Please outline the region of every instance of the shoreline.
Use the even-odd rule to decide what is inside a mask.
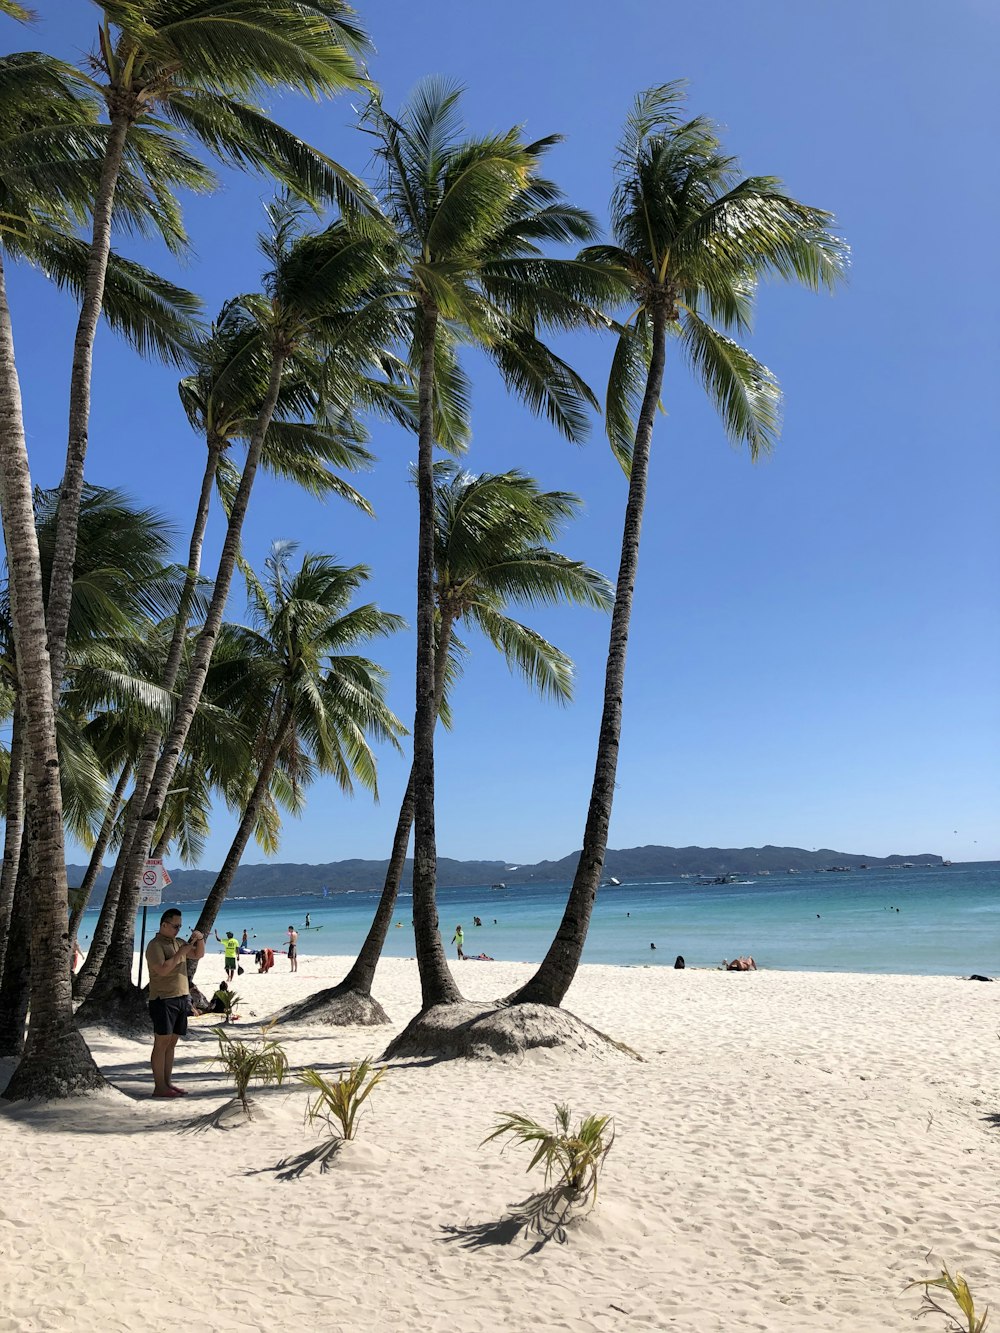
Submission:
[[[11,1329],[132,1329],[138,1307],[153,1333],[180,1322],[194,1333],[214,1333],[225,1317],[270,1333],[299,1331],[325,1302],[339,1331],[525,1333],[529,1330],[765,1330],[769,1333],[875,1333],[908,1326],[920,1299],[905,1283],[940,1271],[929,1252],[967,1276],[979,1306],[998,1302],[995,1182],[1000,1164],[1000,1072],[992,1055],[1000,1022],[1000,988],[946,977],[775,971],[748,972],[585,964],[569,991],[566,1009],[638,1051],[643,1062],[562,1051],[535,1053],[519,1062],[393,1062],[360,1120],[358,1140],[323,1172],[315,1163],[281,1178],[318,1140],[302,1119],[307,1094],[295,1079],[257,1094],[262,1116],[237,1130],[194,1129],[191,1122],[219,1110],[229,1095],[212,1055],[214,1017],[194,1020],[174,1071],[191,1095],[163,1104],[149,1098],[148,1044],[91,1031],[92,1051],[119,1090],[59,1105],[18,1105],[0,1112],[0,1146],[9,1167],[3,1212]],[[560,1243],[481,1244],[474,1238],[542,1182],[525,1174],[525,1153],[481,1144],[502,1110],[522,1111],[551,1125],[555,1102],[568,1102],[573,1116],[612,1113],[617,1126],[595,1216]],[[420,1005],[416,963],[383,958],[373,990],[393,1021],[377,1029],[286,1026],[277,1030],[295,1069],[311,1065],[330,1076],[386,1046]],[[352,958],[303,954],[296,975],[281,958],[271,974],[237,977],[243,1020],[230,1033],[251,1036],[269,1011],[341,979]],[[468,999],[485,1000],[507,992],[530,972],[526,964],[496,963],[455,972]],[[202,989],[219,978],[202,962]]]

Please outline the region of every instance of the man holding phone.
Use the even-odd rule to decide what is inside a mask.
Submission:
[[[161,917],[159,932],[153,937],[145,951],[149,977],[149,1011],[153,1023],[154,1037],[151,1064],[154,1081],[153,1098],[171,1098],[186,1095],[185,1090],[174,1086],[171,1081],[174,1052],[179,1036],[186,1034],[190,1009],[189,986],[186,965],[188,959],[200,960],[205,954],[205,939],[196,929],[187,942],[179,939],[182,917],[180,909],[168,909]]]

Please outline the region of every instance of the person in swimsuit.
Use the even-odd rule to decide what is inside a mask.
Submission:
[[[297,972],[297,953],[298,933],[293,925],[289,925],[288,930],[288,934],[289,938],[288,943],[287,954],[290,964],[290,972]]]

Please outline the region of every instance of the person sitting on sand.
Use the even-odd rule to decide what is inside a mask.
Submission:
[[[743,957],[742,956],[729,962],[724,959],[723,964],[724,970],[737,971],[744,971],[757,970],[757,966],[753,958],[749,956]]]

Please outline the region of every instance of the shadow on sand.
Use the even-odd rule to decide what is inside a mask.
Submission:
[[[566,1243],[568,1226],[587,1214],[580,1209],[579,1194],[562,1185],[532,1195],[512,1208],[499,1220],[461,1227],[444,1226],[442,1240],[446,1243],[456,1243],[467,1249],[479,1249],[488,1246],[510,1245],[520,1236],[536,1238],[523,1257],[539,1252],[545,1245],[554,1240],[561,1244]]]
[[[310,1167],[318,1165],[321,1173],[330,1170],[336,1157],[346,1140],[336,1138],[321,1142],[293,1157],[282,1159],[272,1166],[246,1170],[245,1175],[272,1173],[276,1180],[287,1182],[300,1178]]]

